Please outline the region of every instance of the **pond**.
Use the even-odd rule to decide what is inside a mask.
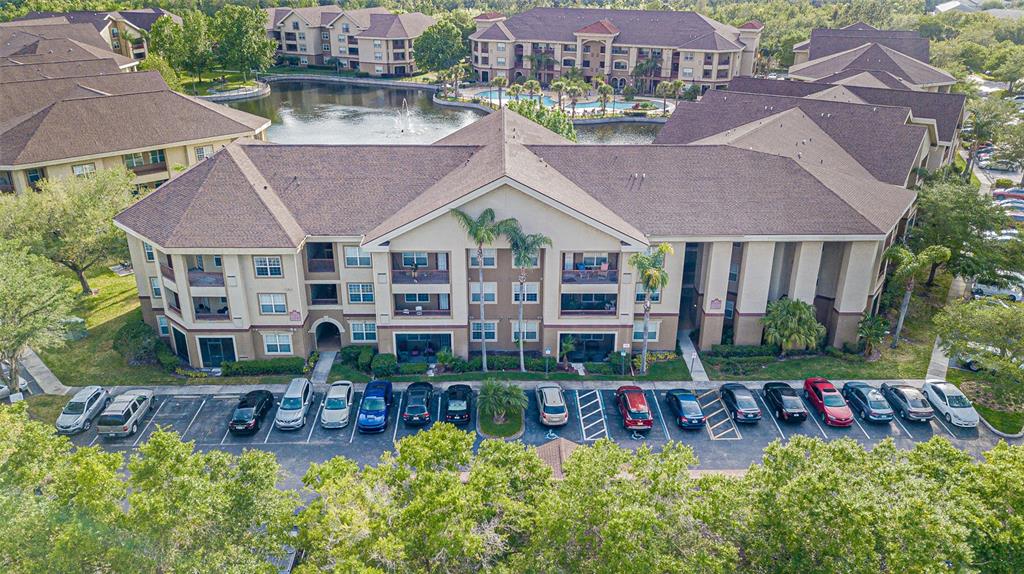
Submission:
[[[272,84],[271,94],[261,99],[228,103],[232,107],[270,119],[273,123],[266,134],[271,142],[294,144],[429,144],[475,121],[483,114],[474,110],[443,107],[433,104],[430,92],[423,90],[370,87],[310,82],[279,82]],[[577,127],[579,143],[622,144],[640,144],[652,142],[660,126],[655,124],[605,124]]]

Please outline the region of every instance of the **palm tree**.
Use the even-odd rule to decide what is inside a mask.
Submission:
[[[685,82],[682,80],[674,80],[672,83],[674,87],[673,97],[674,101],[674,106],[678,108],[678,103],[680,98],[682,94],[685,89]]]
[[[668,285],[669,277],[664,265],[666,256],[673,253],[672,247],[667,243],[661,243],[648,253],[634,253],[629,260],[630,265],[636,270],[645,293],[644,304],[643,341],[641,373],[646,375],[647,369],[648,339],[651,305],[654,294],[660,292]]]
[[[572,82],[565,89],[567,95],[570,99],[572,108],[572,117],[575,118],[577,101],[585,92],[585,87],[578,82]]]
[[[858,323],[858,335],[865,340],[864,357],[871,358],[877,348],[881,343],[888,331],[889,327],[889,322],[881,316],[865,315],[863,319]]]
[[[521,84],[516,84],[514,83],[507,88],[506,92],[510,99],[515,99],[517,100],[524,90],[524,86]]]
[[[897,348],[900,336],[910,301],[918,276],[926,269],[937,263],[943,263],[949,260],[951,256],[950,248],[934,245],[925,248],[916,254],[903,245],[894,245],[885,252],[885,258],[892,262],[896,265],[891,278],[904,287],[904,295],[900,307],[899,315],[893,337],[892,348]]]
[[[663,114],[667,115],[667,99],[670,97],[676,97],[678,90],[677,85],[671,81],[665,81],[658,84],[655,91],[655,94],[663,98]]]
[[[525,81],[524,86],[525,90],[532,100],[534,96],[535,96],[541,92],[541,87],[540,82],[534,79]]]
[[[826,332],[826,328],[817,321],[815,307],[805,302],[794,299],[779,299],[768,304],[766,313],[762,321],[764,328],[764,339],[766,343],[780,346],[782,356],[789,350],[800,348],[815,348]]]
[[[653,57],[636,63],[631,75],[635,78],[635,84],[638,90],[646,93],[649,82],[648,81],[649,77],[656,67],[656,63]]]
[[[527,277],[527,268],[532,266],[535,259],[539,260],[541,248],[552,245],[552,239],[540,233],[524,234],[518,226],[507,231],[506,236],[510,243],[514,264],[519,270],[518,278],[519,290],[518,313],[518,339],[520,366],[522,372],[526,372],[523,342],[525,334],[524,314],[525,294],[525,285]]]
[[[478,399],[478,409],[482,415],[491,416],[494,424],[502,424],[506,421],[508,411],[523,410],[528,406],[528,399],[522,389],[510,383],[502,383],[491,379],[485,381],[481,387]]]
[[[602,81],[597,87],[598,94],[601,105],[602,116],[606,115],[607,102],[614,97],[614,88],[609,84]]]
[[[466,75],[468,71],[467,65],[464,63],[459,63],[448,69],[448,78],[452,84],[453,96],[458,97],[458,88],[461,81]]]
[[[530,55],[531,65],[531,72],[534,80],[539,79],[541,71],[554,59],[549,54],[541,52],[535,52]]]
[[[503,88],[508,85],[508,80],[504,77],[497,77],[490,80],[490,85],[498,89],[499,101],[499,108],[503,107],[502,106],[502,98]]]
[[[518,225],[515,219],[504,219],[497,222],[494,209],[488,208],[483,210],[478,217],[474,218],[462,211],[457,209],[451,211],[452,215],[466,231],[468,236],[477,248],[477,257],[478,279],[480,287],[479,310],[481,324],[485,321],[485,304],[483,290],[483,250],[485,245],[492,245],[496,239]],[[487,356],[486,337],[481,337],[482,365],[482,370],[487,373]]]
[[[575,349],[576,341],[574,337],[568,336],[560,341],[559,356],[560,360],[564,361],[565,367],[567,370],[569,367],[569,356]]]
[[[552,82],[549,86],[550,89],[555,91],[557,95],[557,100],[558,106],[561,111],[565,111],[562,102],[562,95],[568,86],[568,83],[564,80],[559,79]]]

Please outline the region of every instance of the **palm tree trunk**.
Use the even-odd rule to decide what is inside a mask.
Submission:
[[[650,300],[653,295],[647,291],[644,304],[644,319],[643,326],[644,330],[643,337],[642,362],[641,369],[641,374],[647,374],[648,358],[648,332],[651,304]]]
[[[526,278],[526,271],[521,267],[519,275],[519,293],[518,316],[518,341],[520,365],[521,372],[526,372],[524,352],[524,335],[525,331],[524,322],[525,284]]]
[[[973,164],[977,148],[977,137],[972,144],[970,148],[969,155],[967,159],[965,168],[963,176],[965,182],[970,181],[970,177],[972,172]]]
[[[909,306],[914,286],[913,280],[908,285],[902,300],[898,319],[891,346],[894,350],[898,345],[900,335]]]
[[[479,310],[481,326],[481,342],[482,364],[482,372],[488,372],[486,337],[486,332],[484,328],[485,316],[485,307],[483,283],[484,276],[483,265],[483,243],[478,244],[477,257],[478,255],[478,277],[480,293],[479,294]]]

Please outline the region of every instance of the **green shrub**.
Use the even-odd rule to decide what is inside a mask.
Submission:
[[[610,363],[606,362],[585,362],[584,366],[587,373],[597,375],[612,375],[618,373]]]
[[[221,371],[223,376],[247,376],[281,374],[302,374],[307,361],[301,357],[282,357],[270,359],[238,361],[226,361],[221,364]]]
[[[540,357],[527,357],[525,360],[525,366],[528,371],[541,372],[545,371],[545,359]],[[549,369],[555,366],[553,359],[549,359],[548,368]]]
[[[779,351],[778,347],[773,345],[714,345],[711,350],[704,353],[705,356],[712,357],[743,357],[764,356],[777,355]]]
[[[1014,187],[1014,183],[1011,179],[1003,178],[997,178],[993,184],[993,187],[998,189],[1009,188]]]
[[[128,365],[153,364],[156,360],[156,349],[159,339],[151,327],[140,320],[138,321],[129,321],[116,332],[113,341],[113,349],[123,356]]]
[[[482,358],[478,356],[473,358],[468,361],[468,366],[467,371],[471,371],[475,372],[478,371],[482,371]]]
[[[425,374],[428,370],[430,366],[426,363],[406,363],[399,365],[398,370],[399,374],[406,375],[416,375]]]
[[[762,366],[773,362],[776,360],[774,356],[749,356],[745,357],[707,357],[704,362],[716,368],[723,374],[730,375],[743,376],[752,374],[760,370]]]
[[[397,358],[394,354],[386,353],[381,353],[373,357],[371,364],[371,368],[372,372],[375,377],[387,377],[395,374],[398,370]]]
[[[347,365],[356,366],[358,362],[360,354],[365,350],[368,349],[372,352],[373,348],[371,345],[351,345],[340,349],[339,356],[341,362]]]
[[[506,355],[496,355],[488,357],[488,368],[494,370],[518,370],[519,366],[519,361],[518,356]]]
[[[455,373],[464,373],[469,371],[470,367],[469,362],[464,359],[460,357],[454,357],[451,362],[447,367],[448,370]]]
[[[369,372],[371,368],[374,356],[374,352],[372,348],[366,346],[360,353],[357,360],[357,369],[364,372]]]
[[[176,355],[166,342],[159,340],[155,346],[155,357],[158,364],[164,369],[168,371],[173,371],[179,366],[181,362],[180,358]]]

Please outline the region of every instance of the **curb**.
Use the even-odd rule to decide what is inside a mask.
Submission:
[[[346,84],[374,87],[413,89],[425,90],[435,92],[439,89],[433,84],[427,84],[380,79],[347,77],[322,74],[297,74],[268,74],[261,77],[262,81],[268,83],[294,81],[301,81]]]
[[[501,437],[487,434],[482,431],[480,424],[480,415],[479,408],[477,405],[476,420],[476,432],[485,439],[498,440],[502,440],[508,442],[517,440],[521,438],[525,431],[525,409],[522,411],[520,429],[515,433],[507,437]]]
[[[470,102],[452,101],[438,98],[436,91],[432,96],[433,103],[440,106],[445,107],[468,109],[485,112],[483,113],[487,114],[491,113],[495,110],[487,106]]]
[[[1006,433],[998,430],[991,425],[984,417],[979,415],[981,422],[994,434],[1002,438],[1009,439],[1018,439],[1024,437],[1024,429],[1017,433],[1013,434]]]
[[[204,101],[220,103],[262,98],[270,94],[271,90],[269,84],[257,81],[257,85],[254,89],[235,90],[221,94],[217,94],[201,96],[193,96]]]

